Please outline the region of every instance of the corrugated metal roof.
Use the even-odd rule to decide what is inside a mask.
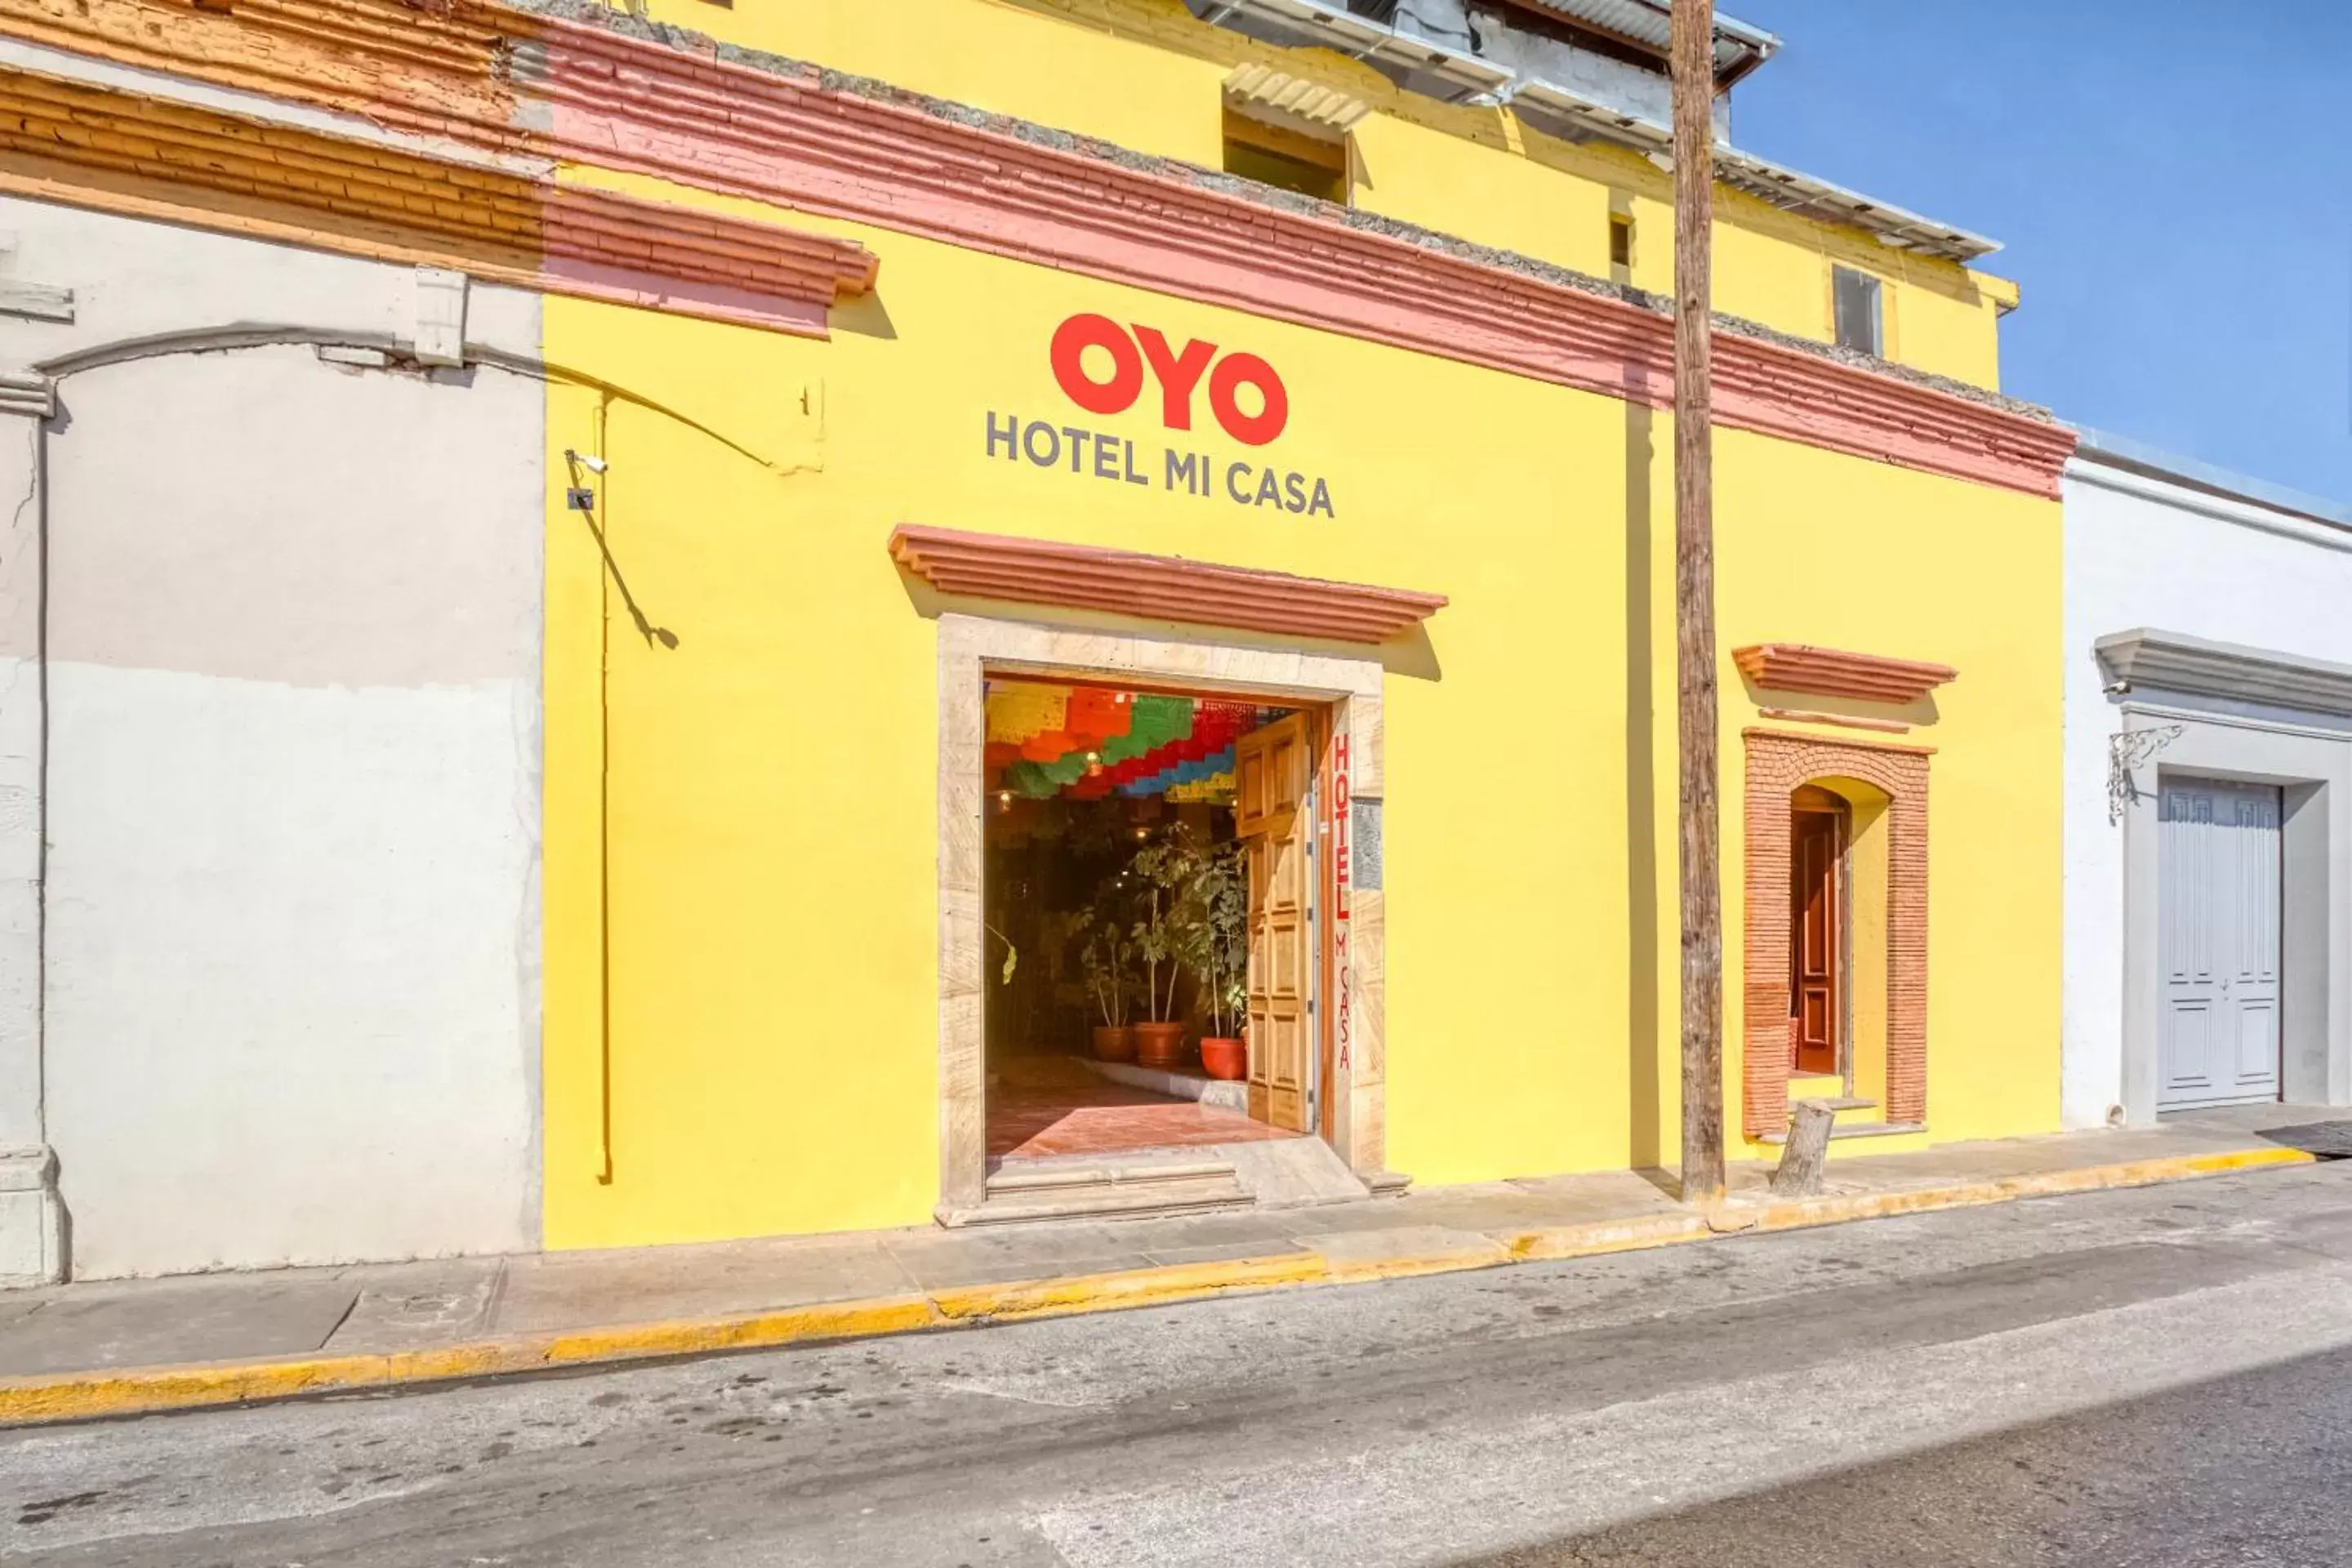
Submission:
[[[1717,174],[1724,183],[1792,212],[1867,229],[1892,247],[1916,250],[1967,264],[2000,248],[1999,241],[1937,221],[1720,143],[1717,150]]]
[[[1480,101],[1534,107],[1564,120],[1580,133],[1596,134],[1662,158],[1671,146],[1671,129],[1532,75],[1518,75],[1493,61],[1433,42],[1350,11],[1345,0],[1209,0],[1208,19],[1214,23],[1238,12],[1278,21],[1319,42],[1429,74],[1470,93],[1492,93]],[[1730,185],[1801,215],[1865,229],[1888,245],[1966,263],[1999,248],[1997,242],[1717,143],[1718,177]],[[1548,11],[1603,31],[1621,31],[1636,46],[1666,48],[1672,16],[1667,0],[1511,0],[1529,9]],[[1718,16],[1717,23],[1718,59],[1729,47],[1751,68],[1779,46],[1774,37]]]
[[[1244,13],[1290,25],[1316,40],[1342,52],[1381,58],[1405,69],[1423,71],[1467,91],[1492,91],[1511,81],[1511,70],[1471,54],[1351,12],[1344,0],[1212,0],[1207,19],[1215,24],[1234,13]]]
[[[1799,215],[1867,230],[1889,246],[1968,263],[2000,248],[1999,241],[1931,219],[1719,142],[1716,146],[1717,176],[1725,184]],[[1672,129],[1538,79],[1521,79],[1509,96],[1513,108],[1546,110],[1580,130],[1628,145],[1662,161],[1672,152]]]
[[[1663,60],[1671,47],[1671,0],[1506,0],[1510,4],[1589,28],[1654,52]],[[1727,85],[1749,72],[1778,49],[1780,40],[1774,35],[1718,13],[1715,20],[1715,47],[1717,79]]]

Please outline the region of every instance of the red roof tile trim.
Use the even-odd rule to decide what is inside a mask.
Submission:
[[[1803,645],[1762,644],[1735,649],[1733,658],[1744,676],[1761,689],[1898,704],[1916,701],[1936,687],[1958,679],[1958,670],[1946,665],[1905,660]]]
[[[889,538],[892,558],[945,595],[1110,611],[1129,616],[1364,644],[1381,644],[1402,634],[1448,603],[1444,595],[1299,577],[1279,573],[1050,542],[901,524]]]

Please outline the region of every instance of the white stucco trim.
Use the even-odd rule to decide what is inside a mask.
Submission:
[[[19,372],[0,374],[0,1286],[49,1283],[61,1279],[67,1267],[65,1216],[58,1188],[56,1155],[48,1142],[42,992],[44,967],[42,892],[47,836],[46,806],[47,673],[43,648],[45,564],[44,424],[54,410],[53,389],[46,378]]]
[[[2332,714],[2352,715],[2352,666],[2163,630],[2143,627],[2098,637],[2094,649],[2110,674],[2131,688],[2146,687]]]
[[[54,412],[54,388],[47,377],[22,373],[0,372],[0,415],[10,415],[37,419],[47,419]]]

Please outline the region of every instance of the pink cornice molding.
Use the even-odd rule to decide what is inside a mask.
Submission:
[[[824,336],[834,304],[871,291],[878,275],[879,257],[852,242],[574,187],[554,187],[543,192],[539,264],[550,288],[770,329]]]
[[[242,82],[268,73],[270,89],[434,134],[633,173],[901,232],[1663,408],[1671,404],[1671,321],[1659,312],[1561,280],[1546,267],[1490,252],[1454,254],[1440,237],[1381,233],[1209,187],[1182,166],[1139,159],[1097,143],[781,62],[741,64],[708,41],[577,4],[530,10],[467,0],[427,13],[387,0],[255,0],[226,16],[173,7],[170,69]],[[1722,426],[2054,500],[2074,433],[2007,406],[1732,331],[1717,331],[1715,410]],[[97,28],[59,0],[0,0],[0,32],[31,8],[50,34]],[[326,49],[340,68],[330,75],[289,68],[302,48]],[[206,47],[193,35],[243,27],[245,52]],[[155,9],[162,0],[89,0],[97,15]],[[387,29],[417,37],[395,48]]]
[[[889,553],[902,567],[946,595],[1112,612],[1139,617],[1377,645],[1403,634],[1448,603],[1444,595],[1328,581],[1173,557],[903,524],[889,536]]]
[[[792,77],[680,56],[601,28],[566,23],[544,37],[546,75],[530,87],[554,105],[551,132],[606,163],[851,219],[1660,407],[1672,404],[1671,321],[1625,301],[1310,215],[1287,212],[1174,177],[1067,149]],[[2073,432],[2000,407],[1735,332],[1717,332],[1716,416],[1725,426],[2055,499]],[[690,78],[695,90],[672,90],[671,78]]]
[[[879,258],[855,242],[552,181],[552,174],[505,168],[455,168],[410,146],[373,143],[352,136],[26,70],[0,75],[0,187],[17,194],[242,233],[371,258],[436,262],[520,286],[694,314],[768,330],[823,336],[835,304],[872,288]]]

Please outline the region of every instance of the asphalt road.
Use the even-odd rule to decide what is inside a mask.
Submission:
[[[583,1375],[0,1435],[0,1555],[11,1563],[326,1564],[1052,1564],[1073,1568],[1191,1563],[2167,1564],[2352,1563],[2352,1163],[1540,1266]]]
[[[1785,1568],[1794,1561],[1836,1568],[1896,1563],[2098,1565],[2102,1568],[2171,1568],[2175,1565],[2338,1564],[2352,1561],[2352,1353],[2336,1352],[2294,1361],[2011,1431],[1480,1560],[1480,1568],[1565,1568],[1591,1564],[1706,1564],[1731,1568]]]

